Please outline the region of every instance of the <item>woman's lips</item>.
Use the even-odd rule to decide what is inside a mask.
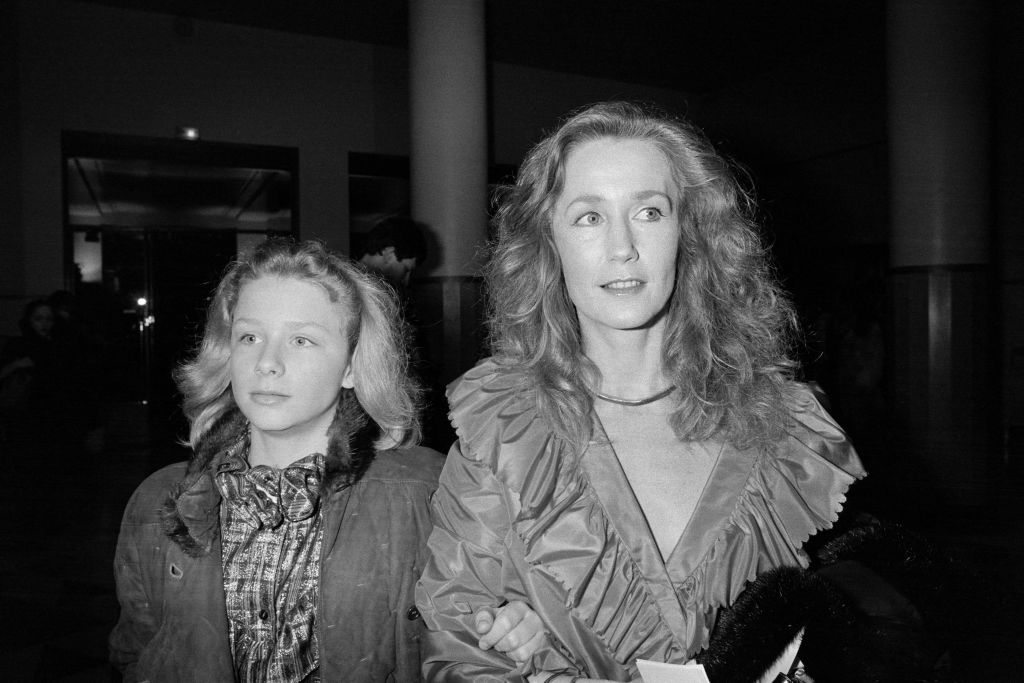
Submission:
[[[630,294],[634,293],[643,287],[645,283],[641,280],[637,279],[623,279],[612,281],[601,285],[602,289],[616,295]]]

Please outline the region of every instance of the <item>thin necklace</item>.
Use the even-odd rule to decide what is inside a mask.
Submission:
[[[596,397],[608,402],[620,405],[633,407],[645,405],[659,400],[669,395],[677,388],[673,385],[655,394],[645,398],[635,399],[626,399],[605,394],[595,391],[594,393]]]

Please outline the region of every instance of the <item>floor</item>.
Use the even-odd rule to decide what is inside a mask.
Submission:
[[[6,512],[0,538],[4,550],[0,564],[0,605],[4,650],[0,678],[5,681],[48,682],[101,682],[121,680],[106,664],[106,637],[117,617],[111,566],[121,512],[133,488],[151,471],[182,456],[184,452],[168,440],[152,444],[141,406],[118,406],[106,410],[106,442],[100,454],[68,463],[29,461],[14,443],[2,443]],[[953,663],[959,681],[1020,681],[1024,663],[1024,550],[1022,529],[1024,490],[1019,478],[1006,477],[998,483],[992,505],[980,510],[937,510],[925,496],[900,506],[887,502],[890,514],[903,512],[901,520],[942,546],[956,561],[947,595],[958,616],[954,631]],[[879,501],[888,492],[865,489]]]

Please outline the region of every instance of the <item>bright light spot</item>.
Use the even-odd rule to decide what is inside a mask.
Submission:
[[[139,307],[147,305],[148,301],[145,297],[139,297],[136,302]]]

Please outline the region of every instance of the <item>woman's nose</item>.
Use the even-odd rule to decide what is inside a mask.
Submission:
[[[638,256],[632,227],[628,219],[621,217],[610,222],[607,237],[607,247],[609,259],[615,261],[629,261],[634,259]]]

